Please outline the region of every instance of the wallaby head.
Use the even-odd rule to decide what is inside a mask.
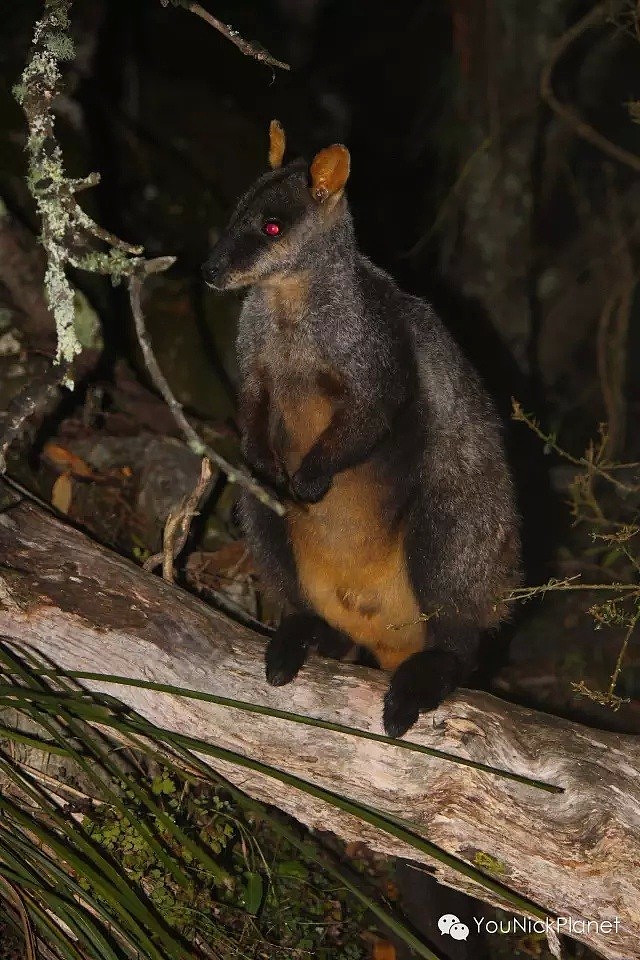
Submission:
[[[258,180],[239,202],[226,229],[215,246],[203,268],[204,278],[213,289],[224,290],[241,288],[294,272],[303,264],[313,242],[333,224],[340,212],[350,168],[350,154],[342,144],[335,144],[320,151],[310,165],[299,159],[282,167],[286,144],[284,130],[275,119],[270,125],[269,162],[272,169]]]

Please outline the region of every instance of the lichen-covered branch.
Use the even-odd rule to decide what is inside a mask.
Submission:
[[[53,105],[60,88],[61,62],[72,59],[75,50],[67,31],[72,0],[45,0],[43,17],[35,24],[31,56],[14,92],[26,115],[28,126],[26,149],[28,160],[28,184],[35,201],[42,226],[42,241],[47,257],[45,284],[47,299],[56,324],[57,336],[57,361],[60,366],[61,381],[72,386],[71,364],[82,348],[75,331],[74,292],[64,272],[68,264],[83,266],[116,276],[126,273],[134,266],[142,250],[110,234],[93,221],[78,205],[74,195],[99,181],[99,175],[94,173],[81,180],[68,178],[65,173],[62,152],[55,138]],[[100,241],[112,247],[107,253],[96,250],[95,241]]]

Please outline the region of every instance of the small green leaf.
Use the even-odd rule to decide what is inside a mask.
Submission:
[[[285,877],[303,880],[307,880],[309,876],[309,871],[305,864],[300,861],[290,860],[280,862],[275,869],[275,873],[280,877]]]
[[[253,915],[257,914],[263,899],[263,883],[262,878],[259,874],[252,872],[245,873],[246,882],[244,892],[244,905],[247,912]]]

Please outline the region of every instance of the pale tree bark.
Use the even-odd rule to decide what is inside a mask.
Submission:
[[[594,730],[473,692],[460,692],[410,731],[412,741],[565,788],[563,793],[551,793],[492,774],[381,743],[155,691],[89,681],[87,687],[112,694],[158,725],[237,751],[409,822],[415,831],[459,858],[493,873],[495,879],[556,915],[597,921],[620,919],[617,932],[592,928],[575,936],[610,960],[640,958],[640,743],[633,737]],[[263,638],[102,547],[33,506],[22,503],[0,514],[0,635],[41,652],[61,667],[151,680],[278,708],[381,733],[381,702],[386,682],[384,673],[313,657],[293,684],[276,690],[264,682]],[[502,898],[386,834],[269,777],[209,758],[209,762],[248,793],[273,804],[311,827],[331,830],[347,840],[365,840],[373,849],[422,862],[443,883],[504,907]]]

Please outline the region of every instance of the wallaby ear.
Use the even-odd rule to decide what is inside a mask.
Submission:
[[[274,119],[270,122],[269,133],[269,152],[268,157],[271,168],[274,169],[281,167],[285,151],[286,139],[284,130],[278,120]]]
[[[350,154],[346,147],[341,144],[335,144],[320,151],[315,157],[310,167],[311,187],[312,196],[317,202],[322,203],[329,197],[338,193],[344,188],[350,172]]]

